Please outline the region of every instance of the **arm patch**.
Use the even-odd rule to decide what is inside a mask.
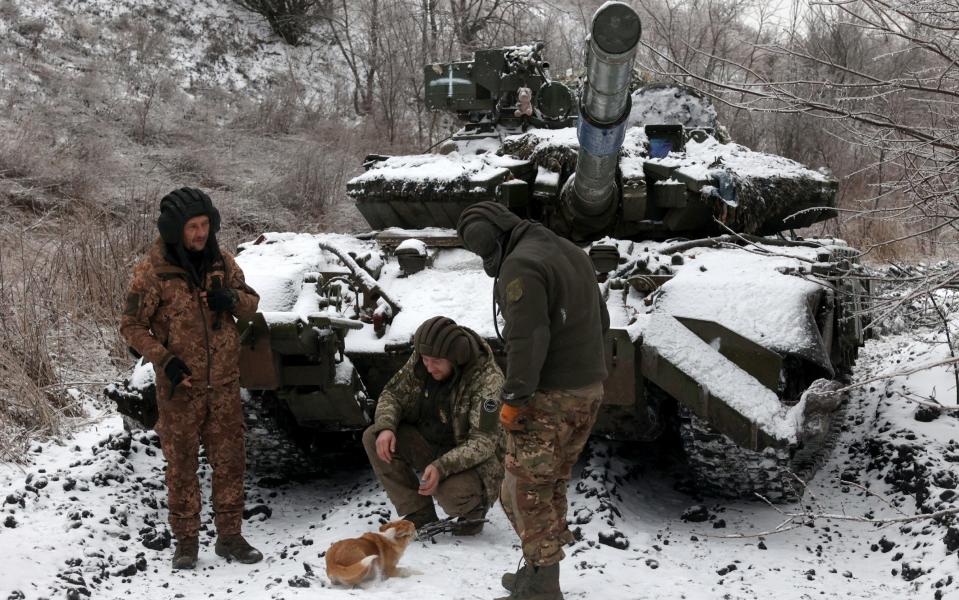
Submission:
[[[136,317],[139,311],[141,303],[141,294],[131,292],[127,294],[126,302],[126,306],[123,312],[124,316]]]
[[[506,290],[507,302],[512,303],[517,302],[522,298],[524,291],[522,279],[518,277],[508,283]]]
[[[499,417],[500,403],[498,399],[493,397],[483,399],[479,421],[479,429],[484,432],[491,433],[496,431],[499,423]]]

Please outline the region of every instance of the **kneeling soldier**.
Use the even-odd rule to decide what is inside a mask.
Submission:
[[[474,332],[445,317],[434,317],[421,324],[414,336],[414,352],[403,368],[388,382],[378,400],[374,424],[364,432],[363,442],[373,469],[399,514],[412,521],[419,528],[437,520],[433,496],[447,514],[459,518],[452,532],[457,535],[475,535],[482,530],[484,516],[497,497],[503,476],[504,435],[498,420],[499,399],[504,378],[487,343]],[[422,480],[418,480],[414,470],[422,470]]]

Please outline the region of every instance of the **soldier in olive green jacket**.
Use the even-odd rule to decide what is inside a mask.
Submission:
[[[504,436],[498,418],[503,376],[487,343],[474,332],[445,317],[435,317],[423,323],[414,334],[414,352],[403,368],[389,381],[378,400],[374,424],[364,432],[363,441],[373,469],[399,514],[414,522],[418,528],[437,520],[433,496],[448,515],[460,518],[452,531],[458,535],[475,535],[481,531],[486,512],[497,498],[503,475]],[[423,472],[419,480],[414,470]]]
[[[603,399],[606,370],[604,334],[609,327],[609,315],[596,283],[595,271],[584,250],[537,223],[521,219],[499,203],[488,201],[470,205],[460,216],[457,231],[465,247],[483,258],[484,270],[495,279],[496,302],[503,310],[507,365],[500,420],[507,433],[506,473],[501,492],[501,504],[521,540],[526,565],[516,573],[506,573],[502,580],[511,600],[563,600],[559,584],[559,563],[564,557],[563,546],[575,540],[567,525],[567,486],[573,467],[587,441]]]

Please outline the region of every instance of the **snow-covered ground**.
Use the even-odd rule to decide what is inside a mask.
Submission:
[[[811,483],[802,506],[770,507],[762,503],[698,497],[683,477],[680,463],[648,448],[624,448],[595,440],[571,482],[571,520],[580,535],[563,564],[562,582],[568,598],[654,599],[691,598],[959,598],[959,531],[950,518],[883,525],[830,518],[795,518],[796,528],[769,534],[788,518],[779,511],[883,519],[953,508],[959,447],[959,419],[945,415],[928,422],[916,420],[917,405],[903,398],[904,393],[955,403],[953,372],[943,368],[869,385],[851,393],[844,426],[835,451]],[[516,538],[497,504],[485,531],[474,540],[440,536],[435,543],[413,542],[401,562],[405,576],[350,589],[330,585],[324,571],[323,553],[332,542],[370,530],[392,516],[391,508],[366,465],[330,456],[321,475],[308,478],[278,477],[276,468],[257,458],[248,475],[246,534],[267,555],[263,563],[251,566],[228,563],[212,554],[212,517],[206,503],[199,568],[192,572],[171,572],[162,460],[155,435],[147,431],[125,434],[119,417],[104,411],[62,444],[34,445],[28,466],[0,465],[0,549],[0,597],[19,598],[200,598],[346,598],[492,598],[505,593],[499,586],[500,573],[515,566],[520,556]],[[901,335],[867,343],[855,375],[858,380],[944,358],[946,347],[929,332],[925,336]],[[248,435],[254,440],[268,434],[253,421]],[[209,471],[203,464],[204,497],[209,498]]]

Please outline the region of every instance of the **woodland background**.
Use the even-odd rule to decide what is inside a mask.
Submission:
[[[131,266],[154,239],[158,198],[181,184],[208,189],[224,216],[224,248],[271,230],[363,230],[365,224],[345,197],[345,181],[362,171],[362,158],[369,153],[423,153],[458,127],[449,116],[424,109],[421,69],[430,62],[467,59],[476,48],[544,40],[554,77],[574,81],[582,74],[585,31],[599,1],[544,0],[142,0],[0,0],[0,460],[18,460],[30,438],[54,434],[76,419],[78,401],[128,370],[131,361],[115,327]],[[647,0],[632,3],[645,24],[636,73],[637,81],[676,81],[712,96],[722,121],[737,143],[831,170],[840,181],[840,217],[803,234],[838,235],[863,251],[863,261],[896,271],[896,293],[884,296],[875,307],[885,319],[904,308],[945,324],[953,308],[937,293],[954,286],[959,268],[947,258],[956,257],[959,151],[959,8],[956,1],[835,0],[770,3],[759,0]],[[945,341],[954,352],[953,333],[944,324]]]

